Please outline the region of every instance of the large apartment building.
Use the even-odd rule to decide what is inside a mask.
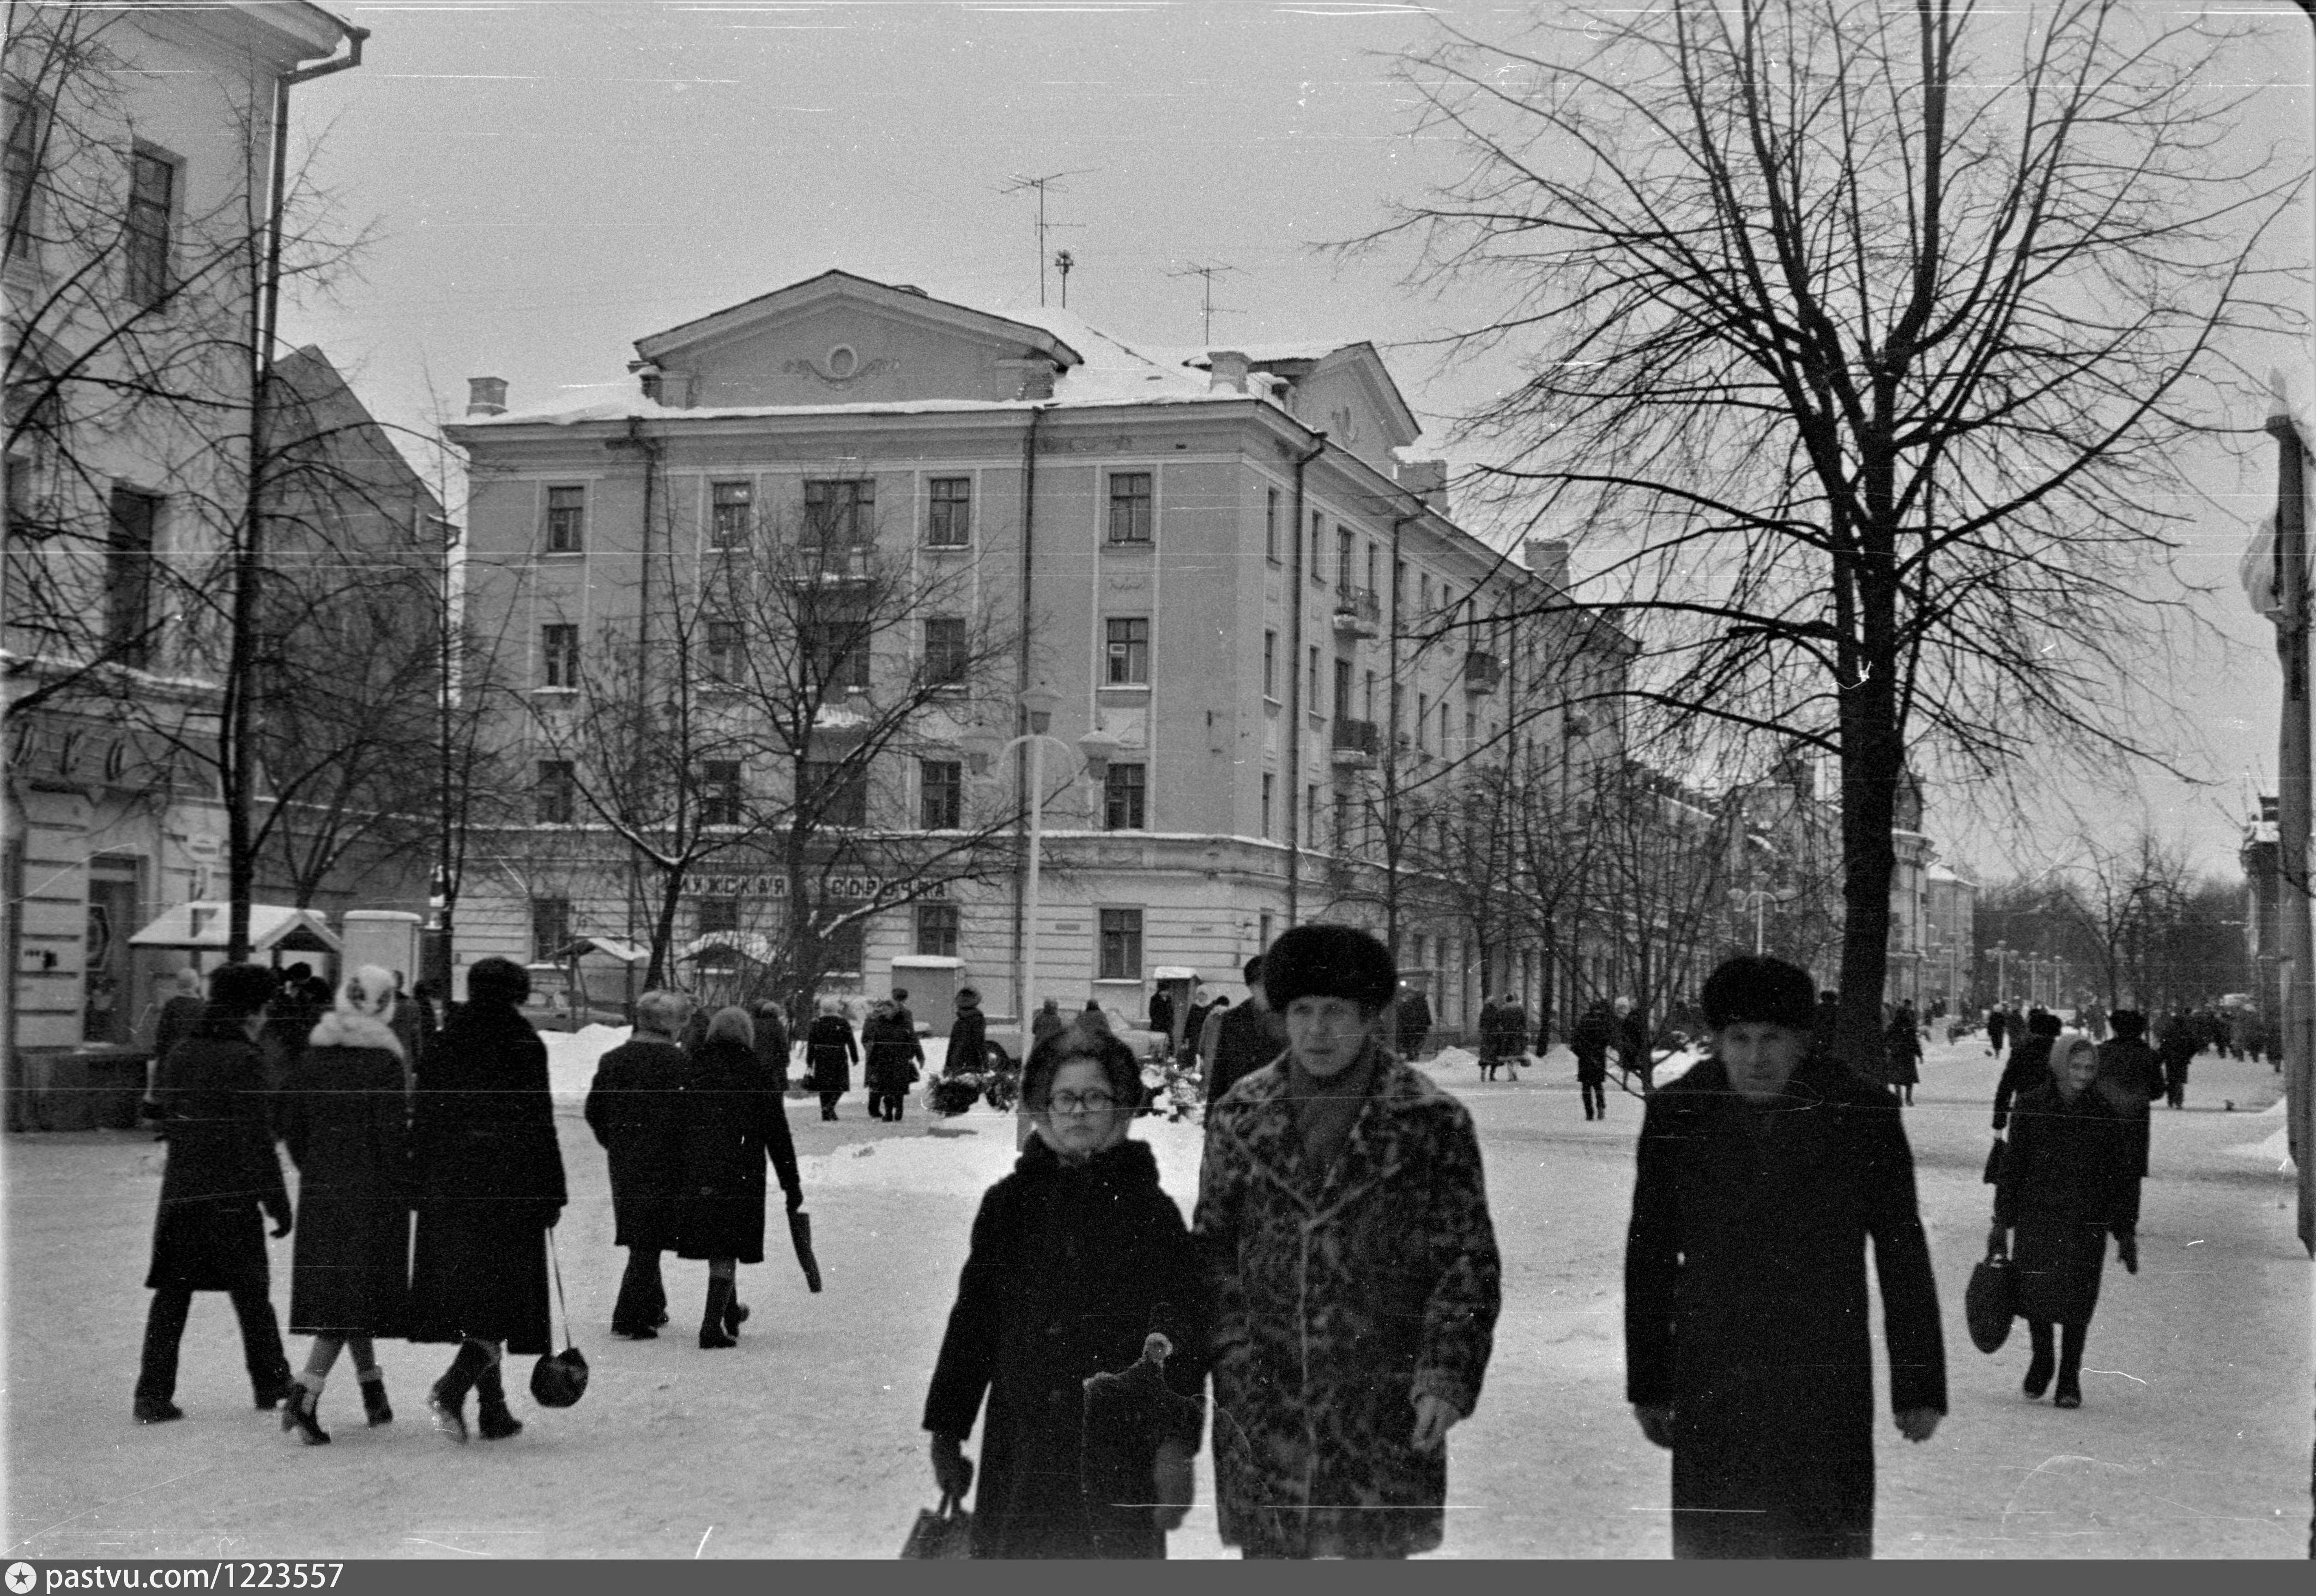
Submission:
[[[1234,988],[1241,963],[1292,923],[1323,917],[1385,926],[1383,789],[1438,793],[1550,718],[1550,745],[1612,759],[1617,717],[1603,708],[1625,658],[1599,629],[1542,618],[1566,572],[1557,544],[1510,559],[1450,520],[1442,467],[1399,459],[1421,429],[1370,344],[1172,351],[1128,346],[1063,311],[1003,317],[834,270],[639,341],[631,397],[575,407],[504,407],[503,384],[482,379],[457,440],[469,452],[468,630],[506,640],[510,676],[529,699],[539,806],[474,854],[459,911],[458,966],[490,952],[545,962],[578,938],[648,941],[654,918],[617,846],[586,847],[590,816],[557,786],[570,771],[550,732],[596,664],[669,604],[663,637],[679,632],[682,594],[708,594],[749,526],[811,548],[822,580],[867,580],[870,564],[940,598],[937,609],[874,636],[845,668],[860,702],[942,669],[967,636],[999,639],[988,673],[895,742],[857,825],[955,829],[989,741],[1027,729],[1015,700],[1049,691],[1041,878],[1030,932],[1023,858],[850,927],[848,978],[881,993],[896,958],[958,958],[996,1014],[1048,997],[1139,1013],[1162,972],[1187,970]],[[1443,1025],[1463,1025],[1487,991],[1536,981],[1534,953],[1500,948],[1485,970],[1468,930],[1409,895],[1395,920],[1403,966],[1426,972]],[[699,873],[678,912],[677,939],[692,956],[740,947],[786,885],[739,849]],[[796,778],[734,756],[712,802]],[[738,623],[705,619],[698,636],[708,658],[758,646]],[[1020,774],[1008,757],[995,776],[1018,805]]]

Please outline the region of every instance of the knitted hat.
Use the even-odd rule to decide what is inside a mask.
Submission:
[[[468,991],[470,1001],[521,1006],[530,994],[530,979],[527,969],[502,957],[489,957],[477,961],[468,970]]]
[[[1813,985],[1807,972],[1782,959],[1757,954],[1728,958],[1714,970],[1703,987],[1702,1004],[1708,1027],[1715,1031],[1743,1022],[1772,1024],[1796,1030],[1810,1031],[1815,1023],[1816,1005]]]
[[[262,967],[245,963],[222,966],[209,976],[209,1004],[214,1009],[230,1017],[242,1017],[262,1011],[275,994],[272,972]]]
[[[1338,997],[1356,1003],[1372,1014],[1391,1003],[1397,989],[1397,974],[1392,956],[1381,941],[1363,931],[1342,925],[1314,924],[1295,927],[1278,937],[1264,953],[1261,977],[1267,1003],[1282,1012],[1298,998],[1309,996]]]

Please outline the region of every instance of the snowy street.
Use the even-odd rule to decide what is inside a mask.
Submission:
[[[693,1344],[705,1266],[669,1262],[673,1324],[653,1342],[614,1340],[607,1326],[618,1274],[602,1156],[576,1111],[587,1066],[577,1051],[556,1066],[572,1204],[556,1234],[592,1386],[577,1408],[547,1413],[528,1400],[528,1359],[510,1370],[521,1437],[458,1448],[428,1429],[423,1399],[449,1348],[380,1346],[397,1422],[369,1431],[344,1364],[321,1403],[334,1445],[306,1449],[251,1408],[230,1310],[218,1294],[197,1298],[178,1393],[184,1421],[140,1429],[129,1406],[147,1295],[141,1288],[163,1149],[142,1131],[13,1136],[7,1142],[8,1549],[13,1556],[892,1556],[933,1491],[917,1420],[979,1193],[1011,1165],[1013,1120],[984,1111],[932,1124],[914,1095],[900,1125],[870,1124],[857,1091],[829,1126],[808,1099],[789,1105],[827,1289],[810,1297],[773,1224],[766,1264],[742,1270],[741,1296],[755,1308],[735,1351],[705,1354]],[[2266,1065],[2198,1058],[2186,1111],[2157,1108],[2138,1276],[2111,1265],[2086,1360],[2085,1407],[2069,1413],[2020,1397],[2025,1333],[1991,1359],[1973,1351],[1962,1326],[1962,1288],[1983,1243],[1991,1193],[1980,1181],[1996,1064],[1972,1040],[1932,1046],[1908,1121],[1946,1322],[1952,1413],[1932,1442],[1911,1448],[1883,1421],[1877,1551],[1884,1556],[2303,1556],[2308,1538],[2309,1265],[2292,1233],[2276,1077]],[[1615,1094],[1605,1123],[1585,1123],[1565,1052],[1512,1083],[1482,1083],[1465,1055],[1430,1066],[1478,1119],[1504,1270],[1504,1310],[1480,1411],[1452,1433],[1448,1556],[1664,1556],[1667,1458],[1645,1443],[1623,1401],[1619,1272],[1639,1100]],[[1198,1128],[1141,1120],[1170,1190],[1188,1211],[1197,1184]],[[1206,1458],[1197,1508],[1171,1545],[1176,1557],[1219,1556]],[[286,1303],[290,1243],[272,1243],[276,1307]]]

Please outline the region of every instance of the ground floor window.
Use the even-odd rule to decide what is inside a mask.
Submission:
[[[532,896],[530,903],[531,937],[531,961],[535,963],[553,962],[570,941],[571,905],[567,896]]]
[[[921,903],[916,907],[916,953],[921,956],[951,958],[958,957],[959,914],[958,905],[943,903]]]
[[[1100,980],[1141,980],[1143,973],[1143,911],[1136,909],[1103,909],[1100,911]]]

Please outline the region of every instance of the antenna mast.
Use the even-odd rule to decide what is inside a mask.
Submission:
[[[1236,267],[1220,263],[1193,264],[1181,271],[1167,273],[1171,276],[1196,276],[1202,279],[1202,342],[1212,343],[1211,325],[1215,314],[1244,314],[1241,309],[1216,307],[1213,301],[1214,281],[1218,275],[1236,271]]]
[[[1002,194],[1011,194],[1035,190],[1038,201],[1036,227],[1039,280],[1039,303],[1042,308],[1047,303],[1047,235],[1051,230],[1074,229],[1082,226],[1047,221],[1046,202],[1048,192],[1067,192],[1059,181],[1069,176],[1086,174],[1100,169],[1078,169],[1071,171],[1032,177],[1017,176],[997,192]]]

